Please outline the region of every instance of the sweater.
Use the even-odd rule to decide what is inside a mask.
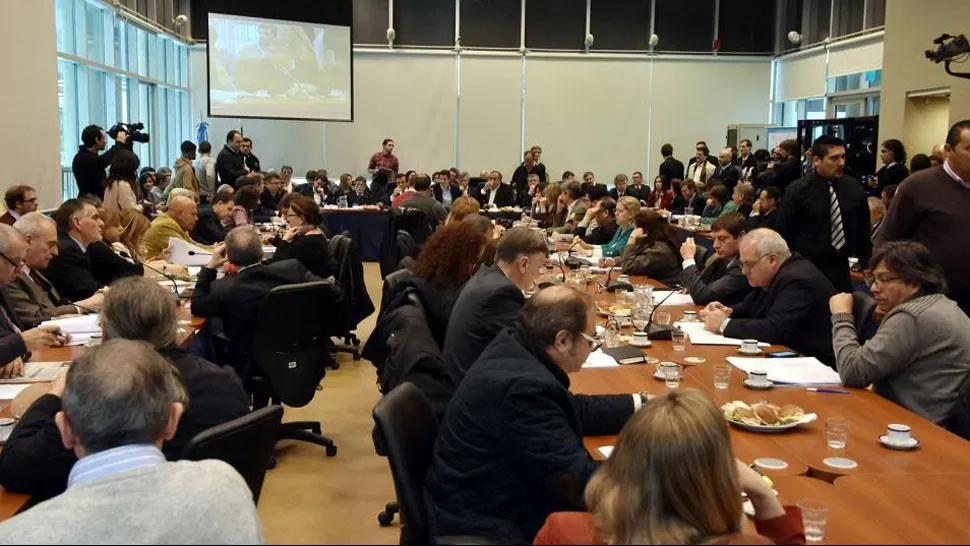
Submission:
[[[635,225],[631,224],[626,227],[619,226],[610,242],[601,246],[603,257],[617,257],[622,255],[632,233]]]
[[[646,243],[644,238],[626,246],[623,250],[621,265],[623,273],[630,275],[645,275],[669,285],[675,284],[681,273],[681,259],[678,251],[665,241],[656,241],[652,243]]]
[[[944,422],[958,401],[961,389],[970,373],[970,339],[966,335],[970,330],[970,320],[953,301],[939,293],[915,297],[893,308],[881,322],[875,335],[860,347],[852,313],[839,313],[832,316],[832,333],[838,371],[844,385],[852,387],[865,387],[871,383],[878,394],[936,423]]]
[[[964,234],[970,233],[970,190],[949,176],[942,166],[919,171],[911,175],[900,186],[891,203],[877,239],[877,246],[890,241],[912,239],[926,246],[933,257],[943,268],[951,296],[966,314],[970,312],[970,247]]]
[[[183,461],[144,467],[76,484],[63,494],[35,506],[29,510],[0,523],[0,544],[262,544],[262,533],[251,492],[241,476],[223,461],[207,460],[198,462]]]

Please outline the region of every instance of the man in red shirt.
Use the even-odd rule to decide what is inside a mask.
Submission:
[[[371,191],[382,201],[387,194],[387,187],[389,182],[399,170],[399,165],[398,158],[392,154],[396,143],[391,139],[387,138],[382,141],[382,150],[373,154],[369,161],[368,170],[372,175]]]

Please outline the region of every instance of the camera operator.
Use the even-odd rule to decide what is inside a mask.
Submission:
[[[106,148],[106,136],[102,127],[95,125],[91,125],[83,129],[81,137],[82,144],[72,162],[72,169],[78,189],[78,195],[91,194],[103,199],[104,190],[103,183],[106,178],[105,170],[112,162],[114,157],[119,150],[124,149],[129,136],[127,132],[119,131],[116,136],[115,143],[108,151],[103,154],[98,153]]]

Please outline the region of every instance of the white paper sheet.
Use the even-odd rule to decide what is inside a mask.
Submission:
[[[194,278],[198,276],[198,275],[201,271],[201,266],[187,266],[187,270],[190,276]]]
[[[42,322],[41,326],[55,325],[59,327],[61,331],[69,333],[73,336],[77,334],[82,334],[101,333],[100,314],[89,314],[85,315],[65,318],[54,319]]]
[[[170,263],[189,266],[202,266],[207,265],[211,257],[211,251],[207,250],[181,239],[174,237],[169,237],[169,247],[171,251]]]
[[[66,370],[67,367],[65,362],[27,362],[24,366],[24,376],[15,378],[5,379],[0,379],[0,384],[28,383],[41,382],[51,382],[55,380],[59,374]]]
[[[662,301],[664,302],[659,306],[674,306],[695,305],[694,301],[689,293],[675,293],[668,298],[672,291],[660,290],[654,290],[653,295],[654,301],[658,303]]]
[[[614,446],[603,446],[598,448],[598,450],[604,457],[609,458],[613,452]]]
[[[598,368],[619,367],[619,363],[612,357],[601,350],[603,349],[597,349],[596,351],[591,353],[583,365],[583,368]]]
[[[29,382],[18,384],[0,385],[0,400],[12,400],[22,391],[30,386]]]
[[[689,339],[692,344],[701,345],[741,346],[743,341],[737,338],[731,338],[718,334],[713,333],[706,330],[703,322],[678,322],[674,325],[687,333]],[[759,347],[767,347],[771,344],[764,342],[759,342]]]
[[[841,384],[840,378],[837,372],[813,357],[781,358],[770,359],[762,358],[748,358],[731,356],[726,358],[730,364],[747,373],[756,369],[765,371],[770,381],[780,383],[810,385]]]

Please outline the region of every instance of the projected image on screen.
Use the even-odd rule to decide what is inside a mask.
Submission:
[[[350,27],[253,18],[209,13],[208,63],[209,77],[209,107],[211,116],[338,120],[352,120]]]

